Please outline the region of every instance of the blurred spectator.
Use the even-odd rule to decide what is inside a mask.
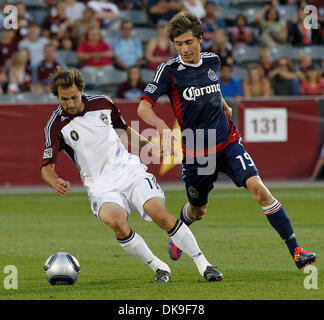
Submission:
[[[306,71],[308,67],[312,64],[312,61],[311,56],[305,53],[301,53],[297,58],[298,70],[296,71],[297,79],[300,81],[304,80],[306,75]]]
[[[112,65],[113,52],[111,48],[107,43],[102,40],[101,36],[101,32],[99,28],[90,28],[87,33],[86,40],[82,42],[78,46],[77,51],[76,51],[78,59],[82,61],[82,67],[99,67]]]
[[[83,14],[84,9],[85,11],[86,6],[84,3],[76,0],[65,0],[66,6],[66,16],[68,19],[70,23],[70,26],[72,26],[77,19],[81,19]]]
[[[247,74],[247,78],[245,81],[244,80],[242,85],[243,89],[243,97],[247,98],[256,97],[268,97],[272,96],[272,92],[269,80],[265,77],[263,69],[260,65],[256,64],[252,64],[248,66]]]
[[[0,95],[4,93],[5,93],[6,88],[8,79],[6,73],[4,71],[0,71]]]
[[[200,19],[202,19],[206,14],[205,8],[204,7],[205,1],[203,0],[182,0],[183,8],[184,9],[194,14]]]
[[[262,45],[270,48],[275,47],[279,44],[283,44],[286,43],[288,33],[287,28],[287,24],[285,20],[280,18],[279,11],[274,6],[267,4],[258,12],[256,16],[256,20],[258,24],[261,31],[260,41]]]
[[[27,12],[25,3],[24,3],[21,1],[15,3],[17,10],[18,18],[17,16],[18,24],[18,32],[19,40],[22,40],[27,35],[28,31],[28,27],[31,22],[32,24],[32,19],[31,15]]]
[[[46,5],[50,7],[55,5],[56,1],[57,0],[43,0]]]
[[[150,39],[146,47],[145,57],[146,59],[146,66],[151,69],[156,70],[159,65],[163,62],[165,62],[175,56],[176,52],[173,43],[169,39],[167,32],[168,21],[160,20],[157,25],[157,36]]]
[[[323,56],[321,66],[321,76],[324,77],[324,54]]]
[[[137,9],[141,9],[142,5],[141,0],[114,0],[114,2],[118,7],[121,10],[128,10]]]
[[[324,1],[322,0],[313,0],[311,4],[317,7],[318,17],[318,22],[320,25],[320,31],[321,43],[324,44]]]
[[[313,65],[311,65],[307,67],[305,79],[301,82],[300,89],[301,93],[304,95],[324,95],[324,80],[321,76],[320,70],[319,70]]]
[[[0,72],[3,71],[9,61],[10,58],[15,51],[17,51],[18,47],[18,43],[15,30],[11,29],[3,29],[2,34],[2,36],[0,42]]]
[[[18,48],[20,49],[24,48],[28,49],[30,56],[30,64],[33,70],[36,67],[40,64],[44,57],[43,58],[43,54],[44,46],[51,41],[47,38],[43,37],[40,36],[41,28],[37,24],[31,23],[33,24],[30,24],[28,29],[28,33],[25,39],[20,41],[18,44]]]
[[[31,70],[29,66],[29,59],[30,57],[28,49],[22,49],[13,54],[10,65],[8,71],[8,94],[13,95],[18,93],[31,91],[32,87],[32,79]]]
[[[291,25],[289,29],[289,41],[292,45],[297,46],[303,46],[315,44],[320,44],[321,40],[320,35],[320,30],[318,29],[313,28],[307,29],[305,27],[304,21],[305,17],[309,14],[305,13],[304,12],[304,7],[299,7],[297,13],[297,22]]]
[[[269,49],[267,48],[261,48],[259,52],[259,55],[260,65],[263,69],[266,78],[267,77],[268,79],[270,72],[274,69],[274,65],[273,63],[271,54]]]
[[[120,69],[125,70],[132,66],[136,66],[141,67],[143,62],[143,58],[144,54],[143,53],[142,44],[140,40],[131,36],[132,30],[132,23],[126,20],[121,22],[120,32],[121,36],[113,40],[113,50],[115,55],[114,58],[115,66]]]
[[[10,4],[9,1],[4,0],[4,1],[1,2],[0,7],[0,32],[4,27],[4,21],[5,17],[4,10],[5,7]]]
[[[146,86],[146,84],[142,81],[141,72],[140,68],[135,66],[131,67],[127,70],[127,72],[128,76],[126,81],[122,83],[118,86],[115,98],[119,99],[138,100],[140,99],[141,95],[144,90]]]
[[[219,28],[226,28],[226,24],[224,19],[222,19],[219,14],[218,16],[216,13],[221,11],[221,9],[217,6],[215,2],[211,0],[207,0],[205,4],[205,7],[206,15],[201,19],[203,30],[204,35],[203,40],[201,46],[202,46],[202,50],[206,50],[211,47],[214,31]]]
[[[147,0],[146,6],[148,14],[153,23],[155,24],[160,20],[164,20],[168,21],[180,11],[183,9],[182,3],[180,1],[176,0]]]
[[[317,160],[315,165],[311,176],[310,179],[312,181],[316,180],[321,170],[324,165],[324,143],[323,145],[320,152],[319,158]]]
[[[118,7],[116,4],[112,3],[108,0],[92,0],[87,3],[87,5],[96,11],[97,17],[101,22],[102,23],[102,27],[108,27],[111,29],[118,29],[119,27],[119,22],[120,12]]]
[[[72,29],[72,38],[77,47],[80,42],[85,41],[86,37],[86,34],[90,28],[100,28],[101,26],[99,19],[96,17],[96,13],[95,10],[89,7],[86,7],[84,11],[81,19],[77,19],[74,23]]]
[[[270,74],[270,81],[273,93],[277,96],[285,96],[300,95],[300,90],[299,85],[296,74],[294,72],[292,62],[286,57],[281,57],[277,62],[274,70]]]
[[[237,97],[242,96],[242,88],[241,84],[239,80],[232,77],[232,67],[233,66],[224,64],[221,69],[220,84],[222,95],[225,98],[233,98]]]
[[[45,19],[43,25],[43,36],[50,38],[52,43],[58,48],[61,48],[67,50],[72,50],[72,44],[70,30],[70,22],[66,15],[66,5],[65,0],[58,0],[55,6],[54,14],[49,14]]]
[[[236,18],[234,27],[229,28],[230,39],[232,44],[233,44],[234,48],[236,48],[240,46],[251,45],[253,40],[253,29],[247,26],[247,21],[246,17],[242,14],[239,14]]]
[[[232,65],[234,64],[233,53],[233,49],[231,44],[228,40],[228,38],[226,32],[222,29],[217,29],[214,33],[213,35],[212,44],[206,51],[216,53],[219,57],[221,61],[221,65],[227,64],[228,65]]]
[[[40,65],[38,67],[37,77],[39,90],[40,93],[45,93],[43,92],[49,93],[51,92],[50,87],[50,78],[49,80],[50,75],[55,73],[56,71],[56,66],[62,64],[61,62],[57,61],[56,55],[57,53],[56,48],[53,44],[49,43],[44,48],[44,59]]]

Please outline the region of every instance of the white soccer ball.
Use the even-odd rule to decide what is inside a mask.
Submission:
[[[46,261],[44,267],[44,274],[47,280],[53,285],[71,285],[75,283],[78,279],[80,274],[80,265],[78,261],[75,257],[68,253],[64,252],[57,252],[49,257]]]

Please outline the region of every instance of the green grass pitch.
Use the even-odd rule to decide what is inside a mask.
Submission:
[[[117,243],[111,230],[93,216],[85,193],[71,193],[61,198],[52,193],[36,194],[0,194],[0,300],[27,300],[36,299],[53,300],[58,299],[117,300],[204,300],[273,299],[277,300],[296,299],[324,299],[324,270],[322,262],[324,255],[324,188],[304,188],[275,188],[270,190],[283,204],[294,227],[297,238],[304,248],[317,253],[317,289],[305,289],[304,282],[308,274],[298,270],[291,258],[285,245],[269,224],[261,209],[245,190],[237,189],[215,189],[210,196],[209,207],[205,218],[191,227],[200,247],[209,261],[224,273],[224,281],[208,283],[199,274],[192,260],[183,254],[179,261],[172,261],[167,254],[168,236],[153,223],[143,221],[132,212],[130,218],[131,227],[142,236],[155,254],[168,263],[172,271],[172,281],[167,284],[153,284],[154,275],[151,269],[122,249]],[[57,251],[69,252],[80,260],[81,272],[78,282],[72,286],[52,286],[44,279],[43,266],[46,259]],[[181,205],[186,201],[185,190],[179,191],[166,191],[166,206],[173,215],[178,216]],[[5,274],[3,269],[8,265],[15,265],[18,271],[18,289],[4,289]]]

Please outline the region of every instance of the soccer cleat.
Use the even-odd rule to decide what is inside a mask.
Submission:
[[[182,250],[177,247],[170,238],[169,242],[169,246],[168,249],[169,255],[172,260],[177,260],[181,257],[182,251]]]
[[[299,270],[303,269],[303,268],[312,263],[316,262],[316,254],[311,252],[308,252],[301,247],[296,247],[295,249],[294,260],[296,265]]]
[[[158,269],[156,271],[156,281],[155,279],[154,283],[166,283],[170,281],[171,277],[171,276],[170,272],[164,270]]]
[[[217,270],[212,266],[207,266],[207,267],[204,273],[204,278],[208,281],[210,282],[215,281],[219,281],[223,279],[223,277],[222,273]]]

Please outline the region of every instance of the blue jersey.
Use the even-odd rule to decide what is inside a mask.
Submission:
[[[167,94],[182,132],[182,144],[184,157],[193,157],[204,156],[215,153],[223,149],[228,145],[238,139],[239,135],[233,123],[226,117],[222,103],[222,98],[219,81],[220,73],[220,59],[216,54],[202,52],[199,64],[188,64],[183,62],[180,56],[163,63],[159,66],[152,82],[148,84],[143,93],[142,98],[147,100],[154,106],[160,96]],[[188,138],[190,134],[189,130],[194,133],[194,140]]]

